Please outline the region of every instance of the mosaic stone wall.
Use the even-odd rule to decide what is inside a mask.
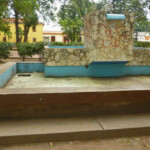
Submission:
[[[130,60],[132,59],[133,51],[133,42],[134,22],[134,14],[132,13],[126,13],[124,14],[126,18],[125,20],[108,20],[105,11],[97,10],[95,11],[90,13],[85,16],[84,21],[84,32],[85,34],[84,47],[90,49],[89,53],[89,57],[90,61],[125,61]]]
[[[150,49],[144,49],[140,48],[142,49],[134,49],[133,53],[133,57],[132,60],[126,65],[133,66],[150,66]]]
[[[44,56],[44,61],[45,65],[50,66],[75,66],[86,65],[87,63],[87,54],[88,50],[86,49],[80,48],[82,49],[74,48],[76,49],[72,48],[48,48],[50,49],[45,49]]]

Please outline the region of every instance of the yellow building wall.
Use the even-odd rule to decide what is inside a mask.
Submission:
[[[41,24],[38,24],[36,27],[36,32],[33,32],[32,27],[30,28],[28,36],[28,41],[29,43],[33,43],[33,38],[36,38],[36,42],[40,42],[43,41],[43,26],[45,25]],[[12,34],[10,39],[9,40],[7,36],[6,38],[7,42],[16,43],[15,25],[14,23],[10,23],[9,26],[10,26],[10,30]],[[0,32],[0,42],[3,42],[3,37],[5,37],[4,33]],[[20,26],[22,30],[24,30],[24,26],[23,24],[19,24],[19,28]],[[22,42],[24,41],[24,37],[22,37]]]

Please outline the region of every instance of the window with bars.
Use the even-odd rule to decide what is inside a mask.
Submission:
[[[32,28],[33,32],[36,32],[36,27],[34,27]]]
[[[36,42],[36,38],[33,38],[33,42]]]
[[[3,42],[6,42],[6,37],[3,37]]]

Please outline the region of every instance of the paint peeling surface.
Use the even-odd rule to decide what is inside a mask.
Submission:
[[[17,73],[5,88],[39,88],[58,87],[97,87],[104,90],[121,90],[146,89],[150,89],[150,76],[141,76],[135,77],[137,76],[131,77],[113,78],[98,78],[80,77],[71,77],[55,78],[51,77],[47,78],[46,79],[43,73],[32,73],[31,76],[26,77],[22,76],[19,77]]]

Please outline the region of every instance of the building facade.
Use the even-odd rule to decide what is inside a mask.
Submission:
[[[63,31],[44,31],[43,36],[43,41],[46,42],[58,42],[69,43],[70,41],[66,35],[62,33],[64,32]],[[82,32],[81,37],[81,42],[85,41],[84,40],[84,37]]]
[[[30,43],[43,41],[43,30],[44,24],[39,22],[37,26],[34,28],[31,27],[29,31],[28,38],[28,42]],[[16,43],[16,35],[15,24],[15,20],[14,18],[11,18],[6,20],[9,24],[11,33],[12,33],[11,36],[11,38],[8,38],[4,33],[0,32],[0,42],[7,42]],[[19,29],[22,31],[24,31],[24,25],[20,19],[19,21]],[[19,38],[22,43],[24,40],[24,36],[20,34]]]
[[[148,32],[135,32],[134,35],[134,39],[137,41],[146,42],[150,42],[150,33]]]

